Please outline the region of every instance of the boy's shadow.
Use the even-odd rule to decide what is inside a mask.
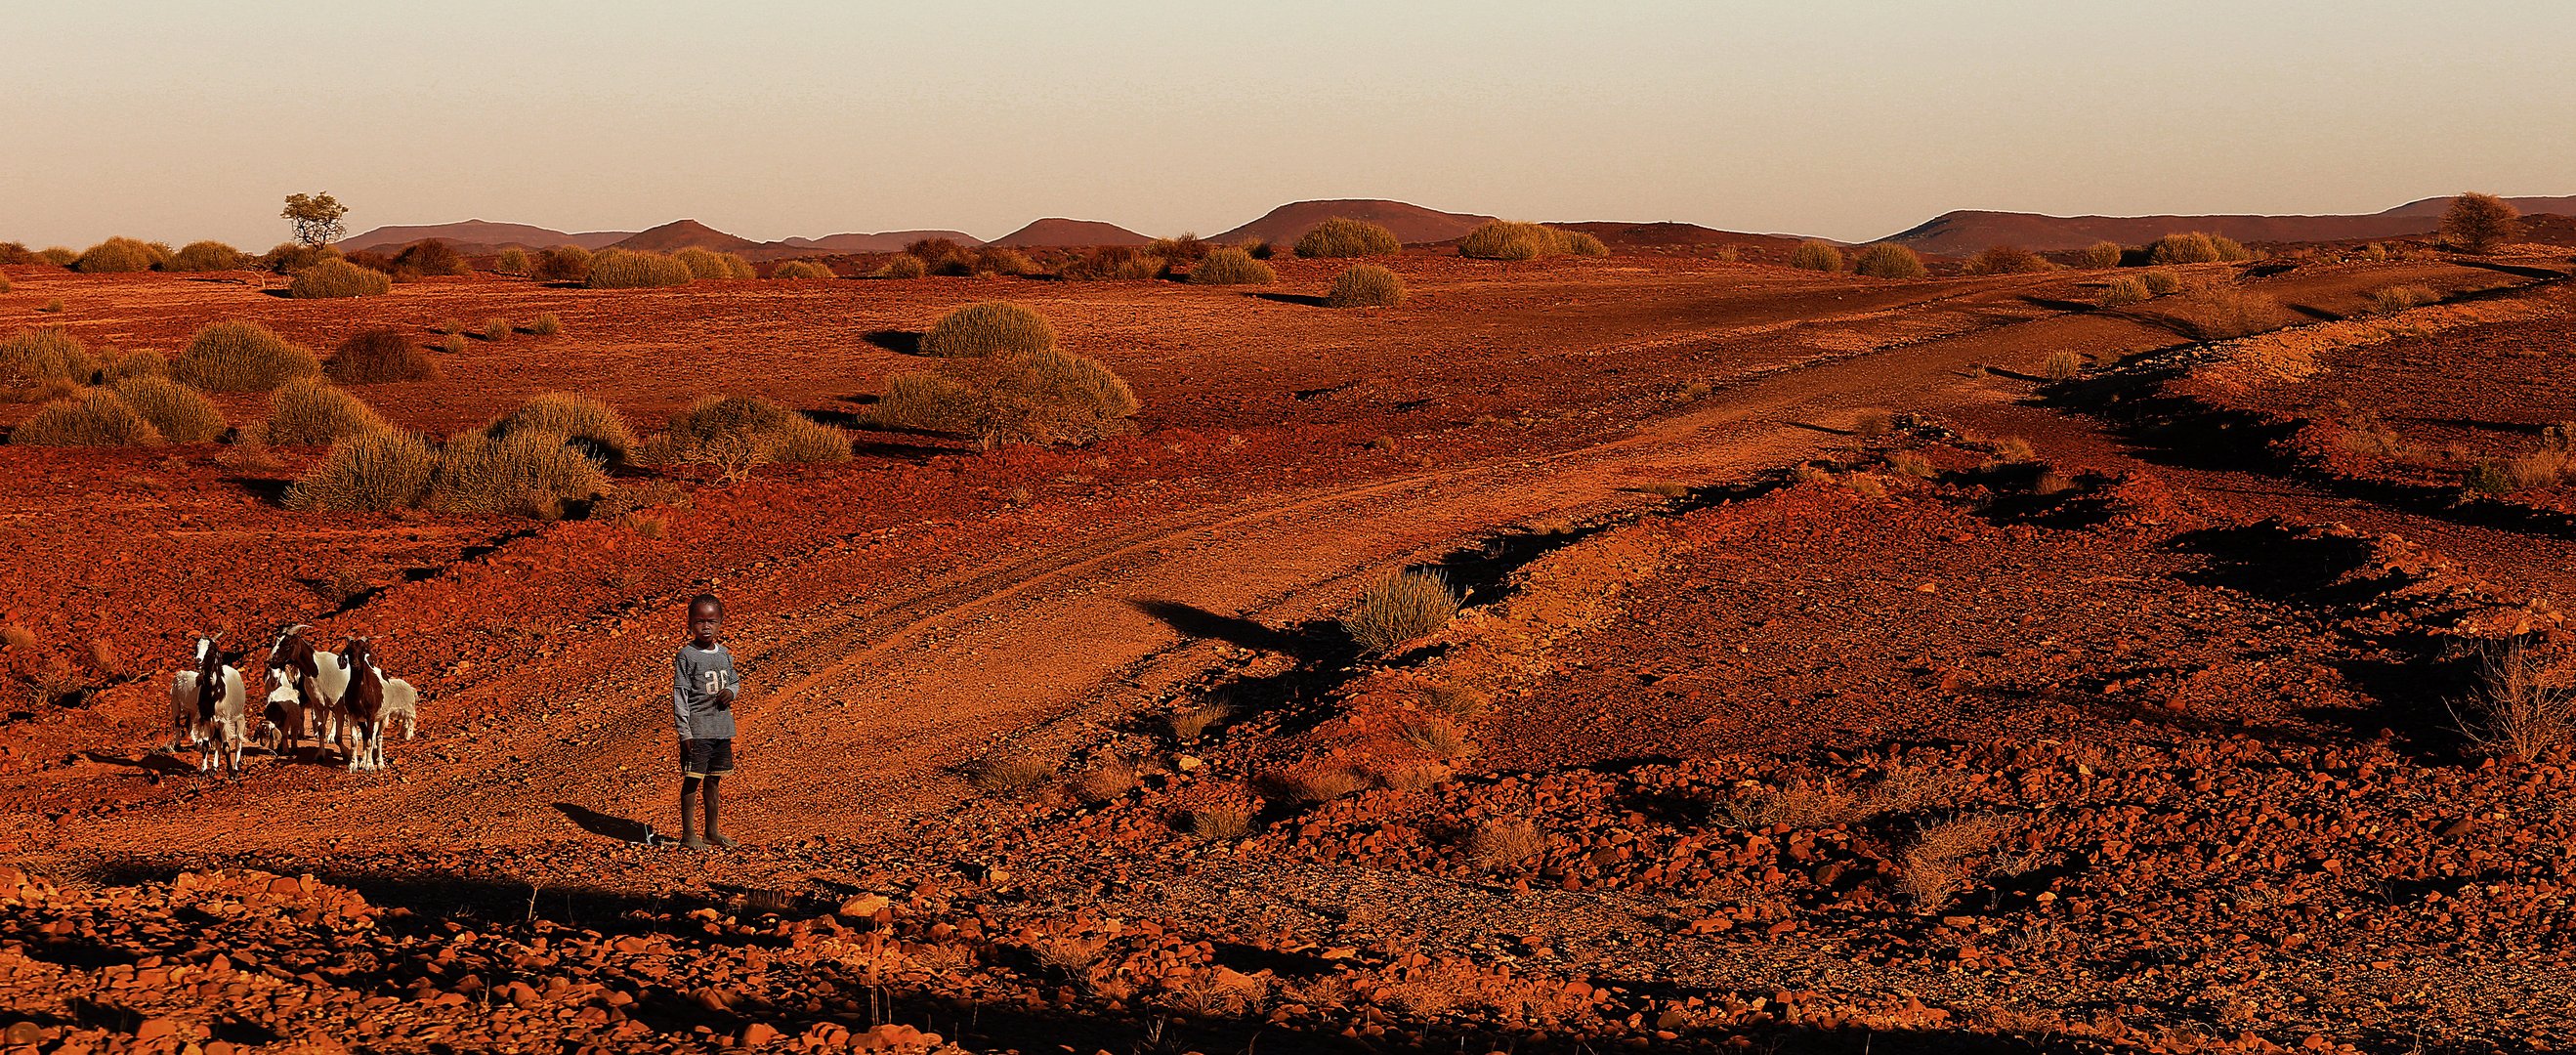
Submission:
[[[593,834],[633,843],[647,843],[652,835],[652,827],[645,822],[604,814],[579,805],[565,802],[555,802],[552,806],[582,829]]]

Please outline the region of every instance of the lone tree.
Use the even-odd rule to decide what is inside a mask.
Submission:
[[[319,249],[344,237],[345,228],[341,222],[348,209],[326,192],[315,194],[291,194],[285,200],[285,206],[280,215],[293,224],[293,240],[303,246]]]
[[[2445,242],[2458,249],[2474,253],[2489,253],[2515,234],[2519,213],[2510,203],[2490,194],[2470,192],[2456,197],[2441,221],[2441,233]]]

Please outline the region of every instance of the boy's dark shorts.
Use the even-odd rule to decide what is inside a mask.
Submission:
[[[735,768],[732,738],[694,738],[681,741],[681,767],[684,776],[696,777],[719,776],[731,773]]]

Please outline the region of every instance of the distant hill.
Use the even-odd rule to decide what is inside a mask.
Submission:
[[[899,252],[910,243],[925,239],[946,239],[962,246],[973,247],[984,244],[981,240],[962,232],[950,230],[908,230],[873,233],[847,233],[831,235],[816,239],[792,237],[768,244],[771,249],[789,249],[828,253],[854,254]]]
[[[1403,202],[1380,199],[1335,199],[1292,202],[1278,207],[1257,219],[1212,237],[1215,242],[1262,241],[1281,246],[1291,245],[1311,228],[1329,218],[1340,217],[1368,221],[1388,228],[1403,244],[1435,243],[1460,238],[1494,217],[1472,214],[1443,212]]]
[[[2105,240],[2136,246],[2177,231],[2205,231],[2247,242],[2299,243],[2397,237],[2432,233],[2452,198],[2446,196],[2411,202],[2379,213],[2332,215],[2269,215],[2251,214],[2058,217],[2033,213],[1974,210],[1953,211],[1885,239],[1929,253],[1952,255],[1972,254],[1994,245],[2012,245],[2036,251],[2075,249]],[[2506,198],[2524,213],[2576,213],[2576,197]]]
[[[634,236],[634,232],[620,231],[569,233],[531,225],[475,220],[444,224],[380,226],[337,243],[344,252],[373,251],[391,252],[420,241],[436,238],[465,253],[493,252],[512,246],[537,249],[569,244],[595,250]]]
[[[1792,236],[1724,231],[1687,223],[1591,221],[1583,222],[1549,223],[1545,226],[1592,234],[1611,248],[1664,248],[1701,245],[1772,246],[1793,247],[1802,239]]]
[[[651,228],[613,244],[610,248],[670,252],[685,248],[702,248],[725,252],[743,252],[760,248],[762,243],[721,232],[692,219],[682,219]]]
[[[1043,247],[1133,246],[1152,242],[1150,238],[1110,223],[1060,218],[1044,218],[989,243],[995,246],[1020,248]]]

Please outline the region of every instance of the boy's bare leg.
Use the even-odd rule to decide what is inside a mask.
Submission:
[[[729,848],[738,845],[736,841],[722,834],[719,828],[719,811],[718,790],[721,780],[721,775],[712,774],[704,778],[702,791],[704,798],[704,840],[719,846]]]
[[[685,848],[704,849],[710,845],[700,838],[696,830],[696,811],[700,792],[701,778],[693,776],[684,776],[680,796],[681,839],[679,845]]]

